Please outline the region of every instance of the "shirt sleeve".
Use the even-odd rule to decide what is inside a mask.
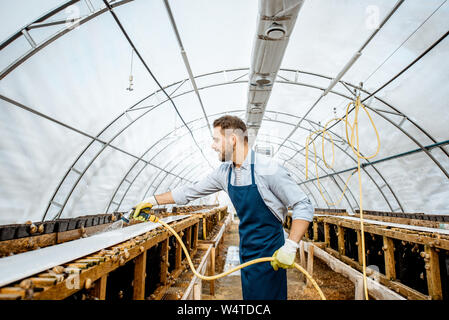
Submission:
[[[270,191],[287,207],[292,207],[292,219],[295,220],[297,219],[304,220],[311,222],[313,221],[314,208],[310,200],[301,189],[291,176],[289,172],[283,167],[279,165],[276,173],[267,177],[270,182],[269,187]]]
[[[203,179],[192,184],[181,186],[171,191],[173,199],[177,205],[184,205],[193,200],[212,194],[221,190],[223,190],[223,185],[221,175],[222,168],[220,167]]]

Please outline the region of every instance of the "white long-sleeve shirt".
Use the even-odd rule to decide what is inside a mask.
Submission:
[[[312,222],[314,209],[309,199],[300,188],[286,169],[273,159],[257,153],[256,152],[254,169],[255,173],[255,181],[259,192],[266,205],[279,221],[284,222],[289,206],[292,210],[292,220],[299,219]],[[251,185],[251,168],[250,163],[251,155],[248,151],[248,155],[238,171],[230,160],[223,163],[204,179],[193,184],[181,186],[171,191],[175,203],[179,205],[184,205],[193,200],[223,190],[227,192],[230,166],[232,166],[231,185]]]

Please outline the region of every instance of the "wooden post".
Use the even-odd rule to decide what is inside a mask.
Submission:
[[[307,262],[307,271],[313,278],[313,265],[314,251],[314,247],[313,245],[309,245],[308,249]],[[312,285],[311,281],[308,278],[307,280],[307,287],[311,287]]]
[[[197,222],[193,227],[193,234],[194,232],[193,237],[194,235],[193,242],[193,248],[196,248],[198,243],[198,237],[199,225]]]
[[[186,242],[185,244],[188,249],[189,253],[190,253],[192,248],[191,243],[192,227],[188,227],[185,231],[186,237]]]
[[[317,221],[313,221],[313,240],[314,242],[318,241],[318,223]]]
[[[210,257],[211,261],[210,262],[209,271],[209,275],[211,276],[215,275],[215,247],[213,247],[211,248]],[[209,280],[210,288],[210,295],[215,295],[215,280],[211,280],[210,282]]]
[[[106,292],[107,278],[107,274],[95,281],[95,283],[92,294],[93,296],[98,298],[100,300],[105,300],[106,298]]]
[[[134,289],[133,290],[133,299],[136,300],[144,300],[145,298],[145,289],[146,267],[146,261],[147,251],[145,251],[139,255],[135,258],[134,276],[133,285]]]
[[[203,240],[206,240],[207,238],[206,222],[206,218],[203,214],[202,222],[203,228]]]
[[[303,241],[300,241],[300,265],[304,268],[306,268],[305,254],[304,249],[304,245]],[[304,281],[305,277],[303,273],[300,273],[300,280],[303,281]]]
[[[358,256],[358,261],[361,266],[363,263],[363,258],[364,252],[362,250],[362,240],[361,231],[359,230],[357,230],[357,238]]]
[[[193,300],[201,300],[201,280],[198,280],[198,281],[194,283],[193,288]]]
[[[160,281],[162,285],[165,285],[167,282],[168,262],[168,254],[169,238],[167,238],[167,239],[161,242],[161,252],[160,254],[161,258],[160,277]]]
[[[344,237],[345,231],[343,227],[339,226],[337,226],[338,238],[338,252],[342,255],[344,256],[345,254],[345,244]]]
[[[179,269],[181,267],[182,259],[182,249],[181,245],[177,240],[176,245],[175,262],[175,270]]]
[[[384,246],[383,246],[385,265],[385,274],[388,280],[392,280],[396,279],[395,261],[394,252],[394,246],[393,239],[383,236],[383,242]]]
[[[427,277],[428,292],[430,297],[434,300],[442,300],[442,292],[440,272],[439,259],[438,253],[431,247],[426,245],[425,248],[425,257],[424,255],[426,273]]]
[[[328,223],[324,223],[324,234],[325,240],[324,240],[326,248],[327,247],[331,246],[330,245],[330,234],[329,229],[330,227]]]

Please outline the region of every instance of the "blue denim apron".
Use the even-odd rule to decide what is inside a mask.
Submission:
[[[239,248],[240,252],[240,262],[243,263],[261,257],[270,257],[285,243],[282,224],[273,214],[265,204],[257,188],[254,177],[254,153],[251,149],[251,185],[243,186],[235,186],[231,185],[232,164],[230,168],[228,180],[228,193],[235,208],[240,221],[239,228],[240,243]],[[241,278],[243,297],[244,300],[283,300],[287,299],[287,281],[286,270],[281,268],[275,272],[269,262],[263,262],[241,269]]]

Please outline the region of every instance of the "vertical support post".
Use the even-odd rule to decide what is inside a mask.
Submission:
[[[201,283],[199,281],[201,280],[199,280],[195,282],[193,286],[193,300],[201,300]]]
[[[304,242],[302,241],[300,241],[300,265],[304,268],[306,268],[306,264],[304,248]],[[300,273],[300,280],[302,281],[304,280],[304,276],[303,273]]]
[[[324,233],[325,243],[325,247],[329,247],[330,245],[330,233],[329,229],[330,227],[328,223],[324,222]]]
[[[213,247],[211,248],[210,257],[211,261],[210,262],[209,271],[209,275],[211,276],[215,275],[215,247]],[[210,295],[214,296],[215,294],[215,280],[211,280],[210,282],[209,280],[210,288]]]
[[[199,225],[197,222],[193,227],[193,248],[196,248],[198,244],[198,237]]]
[[[362,250],[362,241],[361,230],[357,230],[357,238],[358,256],[358,261],[361,266],[363,263],[363,258],[364,252]]]
[[[435,250],[435,249],[427,245],[425,247],[425,267],[426,271],[427,281],[429,296],[434,300],[442,300],[442,292],[440,272],[439,259],[438,253]]]
[[[313,278],[313,265],[314,251],[314,247],[313,245],[309,245],[308,249],[307,262],[307,271]],[[308,278],[307,280],[307,287],[311,287],[312,285],[311,281]]]
[[[203,240],[206,240],[207,236],[206,223],[206,217],[204,214],[202,219],[203,231]]]
[[[182,249],[181,245],[177,240],[176,244],[176,248],[175,263],[175,270],[177,270],[181,267],[182,257]]]
[[[385,263],[385,274],[388,280],[392,280],[396,279],[395,261],[394,252],[394,244],[393,239],[383,236],[383,242],[384,246],[383,247]]]
[[[318,241],[318,223],[315,219],[313,222],[313,241],[316,242]]]
[[[338,238],[338,250],[340,254],[340,255],[344,256],[345,254],[345,244],[344,239],[345,229],[342,227],[341,226],[337,226]]]
[[[185,230],[186,238],[186,246],[188,249],[189,253],[193,250],[191,250],[192,248],[191,244],[192,232],[192,228],[191,226],[189,227]]]
[[[167,283],[168,261],[168,254],[169,238],[167,238],[167,239],[161,242],[161,254],[160,252],[161,258],[160,277],[160,281],[163,286]]]
[[[145,298],[145,289],[146,267],[146,263],[147,251],[145,251],[139,255],[135,258],[134,276],[133,287],[133,299],[136,300],[144,300]]]
[[[95,281],[95,283],[92,294],[93,296],[98,298],[100,300],[105,300],[106,298],[106,292],[107,278],[107,274]]]

